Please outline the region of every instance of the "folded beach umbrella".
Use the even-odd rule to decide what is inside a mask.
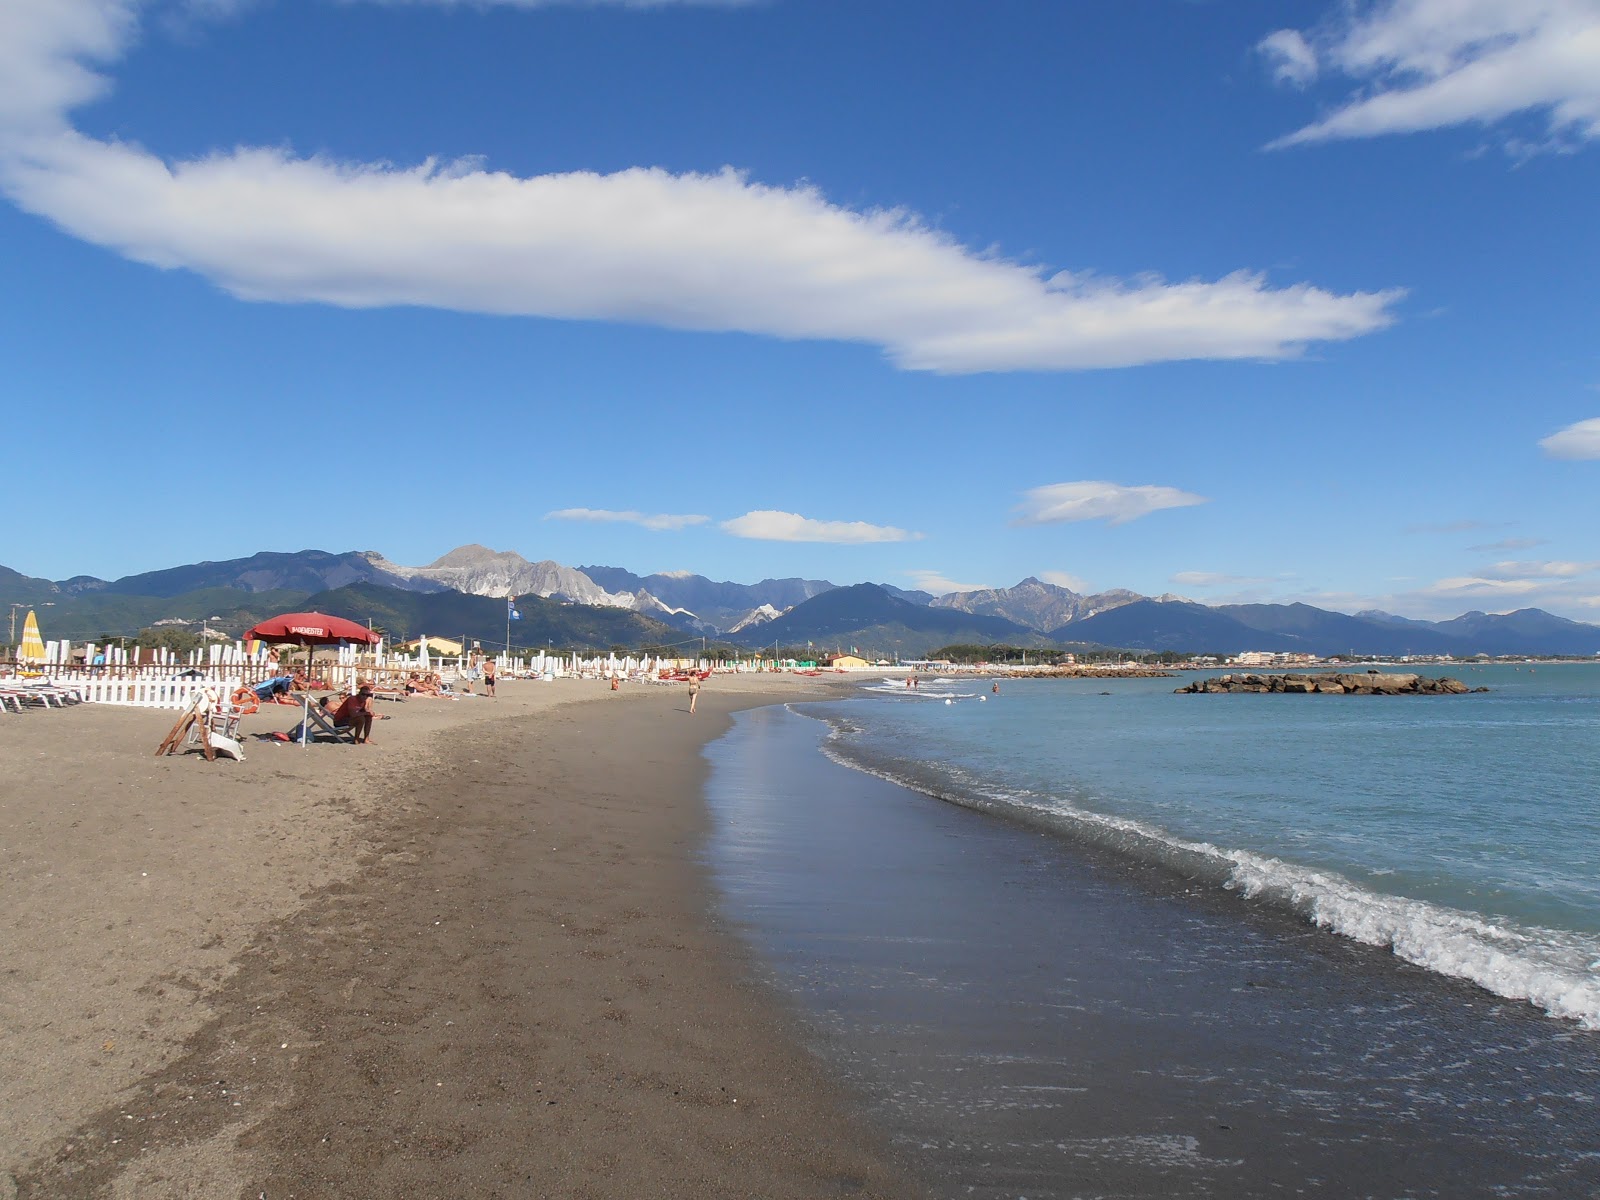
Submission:
[[[45,658],[45,649],[38,625],[35,611],[30,609],[27,614],[21,641],[17,651],[18,661],[37,663],[43,662]]]

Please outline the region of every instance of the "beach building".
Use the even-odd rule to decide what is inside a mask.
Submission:
[[[866,669],[872,665],[866,660],[854,655],[840,655],[833,658],[827,665],[836,669],[849,670]]]
[[[1234,656],[1229,660],[1230,664],[1243,667],[1261,667],[1274,665],[1278,660],[1278,655],[1271,652],[1243,652]]]
[[[439,636],[429,636],[404,643],[402,648],[406,653],[417,654],[422,643],[425,639],[430,654],[448,657],[459,657],[464,653],[465,647],[463,641]]]

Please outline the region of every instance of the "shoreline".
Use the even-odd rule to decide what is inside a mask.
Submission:
[[[6,941],[8,1019],[1,1102],[26,1116],[0,1146],[0,1190],[21,1196],[427,1195],[910,1196],[920,1192],[801,1042],[781,998],[754,980],[748,949],[719,924],[699,851],[707,828],[702,747],[729,726],[734,709],[834,694],[831,680],[714,677],[691,724],[678,688],[503,684],[501,701],[395,705],[372,747],[247,745],[245,764],[147,758],[173,714],[74,710],[28,715],[0,751],[8,789],[0,827],[18,863],[3,887],[17,920]]]
[[[1596,1184],[1592,1136],[1600,1040],[1534,1009],[1440,974],[1169,870],[998,812],[964,806],[820,753],[829,718],[802,706],[747,712],[712,752],[713,855],[727,913],[740,923],[775,982],[799,1003],[812,1039],[900,1146],[917,1148],[919,1170],[948,1195],[1074,1197],[1088,1191],[1131,1197],[1267,1196],[1290,1190],[1326,1196],[1587,1196]]]

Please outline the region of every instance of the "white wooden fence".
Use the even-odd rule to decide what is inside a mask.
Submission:
[[[182,655],[165,650],[155,651],[156,662],[140,662],[137,648],[108,644],[75,647],[68,641],[46,642],[45,661],[30,668],[28,676],[77,690],[87,702],[146,708],[185,709],[202,688],[216,688],[225,699],[241,687],[290,670],[263,646],[251,651],[242,642],[209,645]],[[739,671],[760,669],[759,665],[685,657],[619,656],[610,653],[587,656],[574,653],[536,652],[525,655],[494,654],[501,678],[599,678],[652,676],[661,671],[681,669]],[[393,684],[411,671],[438,671],[447,682],[458,682],[469,675],[467,657],[399,653],[381,643],[374,647],[339,646],[315,668],[328,687],[354,691],[360,677],[381,677]]]
[[[197,693],[207,688],[214,688],[226,699],[243,683],[240,679],[190,678],[115,678],[74,673],[72,677],[61,676],[51,681],[79,692],[86,702],[149,708],[186,709]]]

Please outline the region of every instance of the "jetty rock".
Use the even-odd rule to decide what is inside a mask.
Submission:
[[[1298,673],[1270,674],[1227,674],[1207,679],[1197,680],[1175,690],[1175,694],[1287,693],[1296,694],[1387,695],[1447,695],[1489,691],[1486,687],[1473,688],[1460,680],[1447,677],[1429,678],[1415,673],[1370,671],[1362,673],[1336,672],[1308,674]]]

